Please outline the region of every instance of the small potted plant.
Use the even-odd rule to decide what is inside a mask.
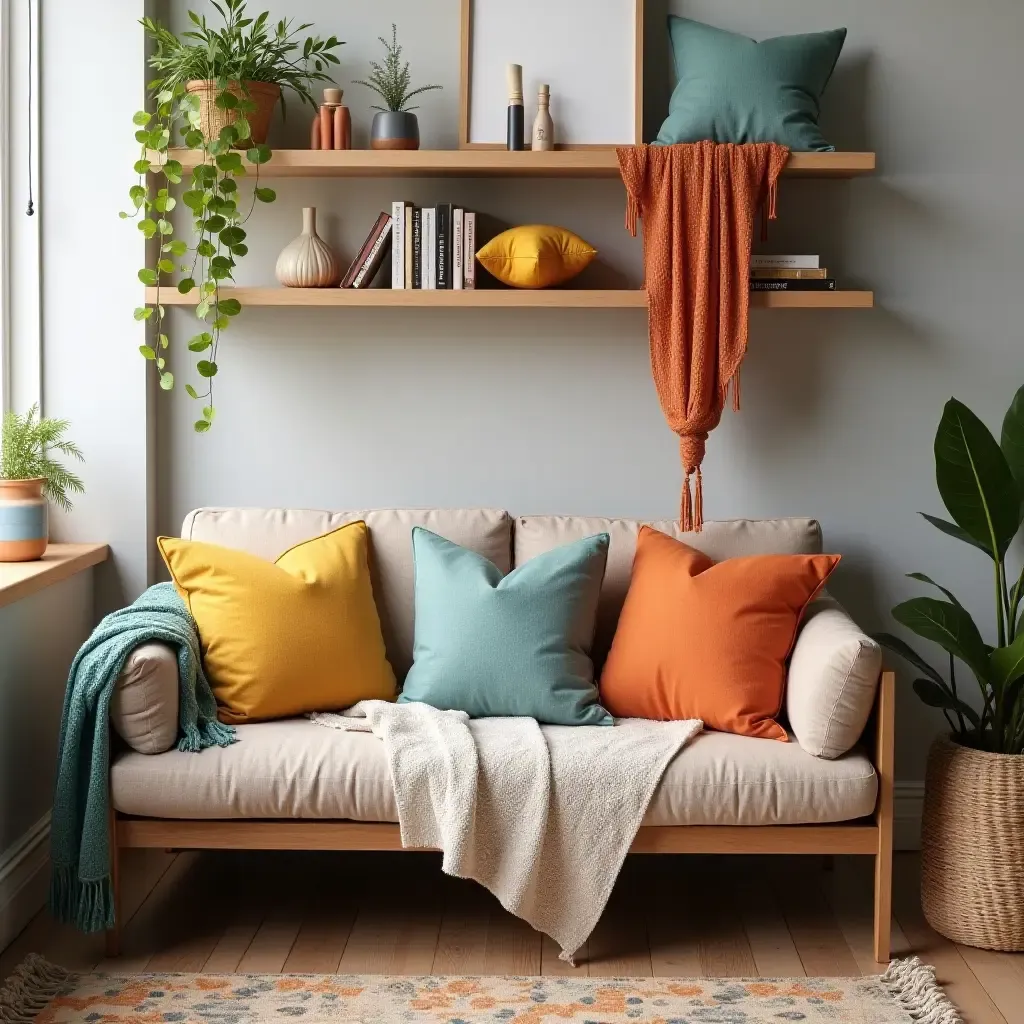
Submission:
[[[367,80],[358,80],[354,82],[375,91],[383,100],[386,106],[372,105],[376,112],[371,125],[371,150],[417,150],[420,144],[418,120],[412,111],[419,108],[407,105],[412,98],[428,91],[441,89],[440,85],[426,85],[410,90],[411,80],[408,62],[402,63],[402,47],[397,42],[397,26],[393,24],[390,44],[384,37],[379,37],[386,53],[383,65],[374,60],[370,62],[371,72]]]
[[[82,461],[84,456],[74,443],[63,438],[70,424],[67,420],[38,417],[38,407],[34,405],[24,417],[12,411],[5,415],[0,436],[0,562],[29,561],[39,559],[46,550],[48,539],[47,498],[65,511],[71,511],[72,505],[67,493],[82,493],[85,487],[80,479],[52,457],[52,453],[57,452]]]
[[[1024,521],[1024,386],[1007,411],[998,443],[983,422],[955,398],[946,403],[934,443],[937,487],[953,522],[927,515],[923,517],[944,533],[979,549],[990,559],[994,582],[994,627],[987,638],[954,594],[921,572],[909,577],[938,589],[943,598],[917,597],[894,607],[892,616],[907,629],[942,648],[948,658],[948,674],[943,675],[901,639],[883,632],[877,638],[921,673],[912,685],[924,704],[943,710],[951,731],[934,742],[928,758],[922,826],[922,907],[931,927],[959,943],[1006,951],[1024,951],[1024,874],[1020,852],[1024,847],[1024,570],[1015,579],[1007,574],[1006,556]],[[973,699],[967,699],[957,683],[956,662],[964,664],[978,686]]]

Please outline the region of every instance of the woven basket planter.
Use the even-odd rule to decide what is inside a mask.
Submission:
[[[922,903],[925,917],[935,930],[958,943],[1002,951],[1024,951],[1024,757],[981,752],[955,743],[949,738],[941,738],[934,743],[929,754],[922,825]]]
[[[280,85],[256,81],[249,81],[244,84],[249,94],[236,82],[229,83],[228,91],[240,99],[246,98],[257,104],[257,110],[247,115],[251,131],[251,139],[239,140],[234,148],[244,149],[250,145],[266,143],[272,114],[281,94]],[[219,91],[215,80],[194,80],[186,84],[186,92],[199,94],[201,102],[200,110],[201,130],[207,140],[217,139],[223,127],[234,123],[238,115],[237,109],[223,110],[216,106],[215,101]]]

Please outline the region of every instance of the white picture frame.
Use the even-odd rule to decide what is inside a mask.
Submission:
[[[602,0],[598,17],[593,0],[462,0],[459,149],[504,149],[506,145],[507,86],[506,69],[509,63],[522,64],[527,140],[536,113],[538,86],[542,83],[550,85],[556,149],[603,149],[642,143],[643,101],[643,0]]]

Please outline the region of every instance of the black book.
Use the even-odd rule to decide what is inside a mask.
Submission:
[[[836,279],[832,278],[824,279],[754,279],[750,281],[750,290],[756,292],[783,291],[836,291]]]
[[[436,210],[437,227],[436,252],[436,289],[453,289],[453,276],[451,263],[453,218],[453,207],[451,203],[437,205]]]
[[[422,277],[422,208],[416,207],[413,211],[412,236],[413,264],[412,288],[421,290],[423,286]]]

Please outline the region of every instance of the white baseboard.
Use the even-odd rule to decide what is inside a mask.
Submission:
[[[51,816],[49,811],[6,851],[0,854],[0,950],[6,947],[19,933],[46,902],[49,879],[49,841]]]
[[[894,849],[899,850],[920,850],[921,824],[924,794],[924,784],[921,780],[914,782],[896,782],[894,797]]]

